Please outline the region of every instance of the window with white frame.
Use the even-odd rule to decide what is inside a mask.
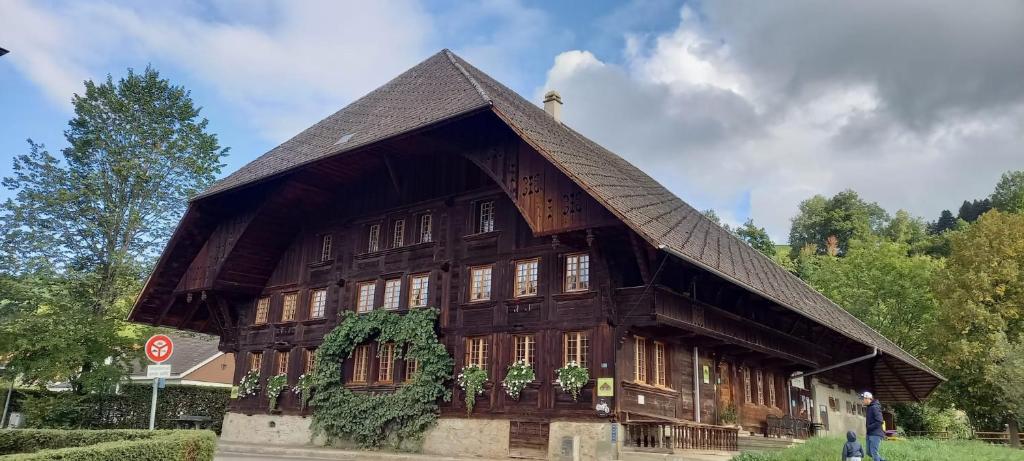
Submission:
[[[265,296],[266,297],[261,297],[257,300],[254,324],[263,324],[267,323],[268,315],[269,310],[270,298]]]
[[[538,291],[538,271],[539,259],[529,259],[531,260],[516,261],[515,266],[514,293],[514,297],[524,297],[537,295]]]
[[[353,369],[352,382],[361,383],[367,382],[369,371],[369,367],[370,345],[358,345],[353,353]]]
[[[410,279],[409,308],[426,307],[429,301],[429,274],[416,274],[409,277]]]
[[[303,350],[304,352],[304,362],[303,374],[309,374],[315,370],[315,348],[308,348]]]
[[[769,372],[767,377],[768,395],[768,402],[769,406],[773,407],[777,406],[776,394],[775,383],[775,376],[773,372]]]
[[[634,336],[634,382],[642,384],[647,384],[647,342],[646,338],[638,336]]]
[[[486,301],[491,299],[491,282],[493,265],[479,266],[470,268],[470,302]]]
[[[419,363],[417,359],[411,359],[407,357],[405,361],[405,371],[404,378],[405,382],[409,382],[413,380],[417,371],[418,373]]]
[[[474,337],[466,338],[466,345],[465,364],[468,365],[474,364],[481,368],[486,370],[488,355],[488,347],[486,337],[482,336]]]
[[[492,232],[494,229],[494,201],[483,201],[477,203],[477,218],[476,229],[477,233],[481,233]]]
[[[283,294],[281,322],[289,322],[295,320],[295,316],[297,304],[298,292],[291,292]]]
[[[588,368],[589,363],[588,359],[589,353],[589,339],[586,332],[576,331],[578,332],[568,332],[563,334],[563,363],[575,362],[583,368]]]
[[[311,290],[310,299],[310,313],[309,317],[311,319],[324,317],[326,308],[326,304],[327,292],[326,288],[320,288]]]
[[[757,369],[755,373],[756,377],[757,391],[757,405],[764,405],[763,378],[763,373],[761,369]]]
[[[289,355],[289,351],[277,351],[277,374],[283,374],[287,375],[288,371]]]
[[[564,291],[568,292],[583,291],[589,290],[589,254],[585,253],[565,255],[565,282]]]
[[[393,233],[392,248],[398,248],[404,246],[405,224],[405,219],[401,219],[395,221],[393,225]]]
[[[394,371],[393,367],[394,361],[394,343],[386,343],[380,345],[378,364],[378,374],[377,381],[389,383],[393,381],[393,375]]]
[[[357,303],[356,301],[357,312],[361,313],[365,312],[369,312],[373,310],[374,304],[376,281],[370,281],[368,282],[362,282],[357,284]]]
[[[380,237],[380,224],[374,224],[369,227],[368,238],[368,246],[367,251],[372,253],[379,251],[380,247],[379,243]]]
[[[513,335],[514,351],[514,361],[523,361],[532,366],[534,363],[535,357],[536,341],[534,335]]]
[[[391,310],[398,309],[400,304],[401,278],[396,278],[385,280],[383,308]]]
[[[320,260],[322,262],[327,261],[331,259],[332,253],[332,234],[326,234],[321,237]]]
[[[432,242],[432,214],[427,213],[420,216],[419,229],[419,243],[425,243]]]
[[[654,379],[653,384],[662,387],[666,387],[667,385],[666,362],[667,364],[666,351],[666,346],[663,342],[655,341],[654,344]]]
[[[742,371],[744,390],[744,403],[753,403],[752,398],[752,390],[750,370],[749,367],[742,367]]]
[[[263,355],[261,351],[254,351],[250,352],[249,369],[251,371],[255,371],[259,372],[261,368],[262,362],[262,355]]]

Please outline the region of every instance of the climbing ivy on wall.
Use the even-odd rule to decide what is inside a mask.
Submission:
[[[376,310],[366,314],[344,313],[338,326],[329,333],[317,350],[314,380],[315,391],[310,403],[313,408],[312,428],[314,436],[322,436],[327,444],[348,439],[365,447],[391,446],[396,448],[406,441],[418,441],[424,432],[436,421],[439,411],[438,403],[440,399],[449,400],[452,394],[445,384],[451,379],[453,361],[444,346],[438,340],[434,325],[439,313],[436,309],[414,309],[403,315],[383,310]],[[395,358],[415,359],[420,363],[413,380],[391,393],[377,394],[355,393],[345,387],[342,365],[352,354],[356,346],[371,340],[395,344]]]

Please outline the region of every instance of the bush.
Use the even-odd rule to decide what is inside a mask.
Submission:
[[[69,392],[53,392],[38,390],[17,390],[12,405],[13,410],[23,412],[25,427],[36,428],[130,429],[148,429],[152,387],[148,384],[129,384],[120,386],[120,394],[96,394],[80,395]],[[181,415],[195,415],[212,417],[211,428],[218,433],[230,398],[230,389],[214,387],[181,385],[167,385],[159,394],[156,418],[156,427],[162,429],[172,429],[176,427],[174,419]]]
[[[12,461],[32,461],[55,460],[82,461],[110,461],[128,459],[141,459],[161,461],[212,461],[217,437],[210,431],[195,431],[189,430],[169,431],[119,430],[47,430],[18,429],[0,431],[0,453],[9,454],[2,459]]]

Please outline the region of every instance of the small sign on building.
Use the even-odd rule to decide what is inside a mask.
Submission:
[[[609,377],[607,378],[597,378],[597,395],[600,397],[612,397],[614,394],[614,379]]]

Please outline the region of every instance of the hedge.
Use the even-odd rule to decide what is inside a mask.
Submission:
[[[180,430],[174,431],[110,430],[48,430],[18,429],[0,431],[0,447],[5,451],[16,448],[22,452],[0,456],[3,461],[41,461],[48,460],[83,461],[109,461],[129,459],[141,459],[159,461],[208,461],[213,459],[216,442],[216,435],[210,431]]]
[[[120,386],[119,394],[94,394],[80,395],[69,392],[52,392],[40,390],[16,390],[12,408],[23,413],[25,427],[37,428],[100,429],[148,429],[152,388],[150,384],[128,384]],[[181,415],[209,416],[212,420],[210,427],[218,433],[230,398],[230,388],[183,385],[168,385],[159,392],[156,420],[156,427],[160,429],[176,429],[175,418]]]

